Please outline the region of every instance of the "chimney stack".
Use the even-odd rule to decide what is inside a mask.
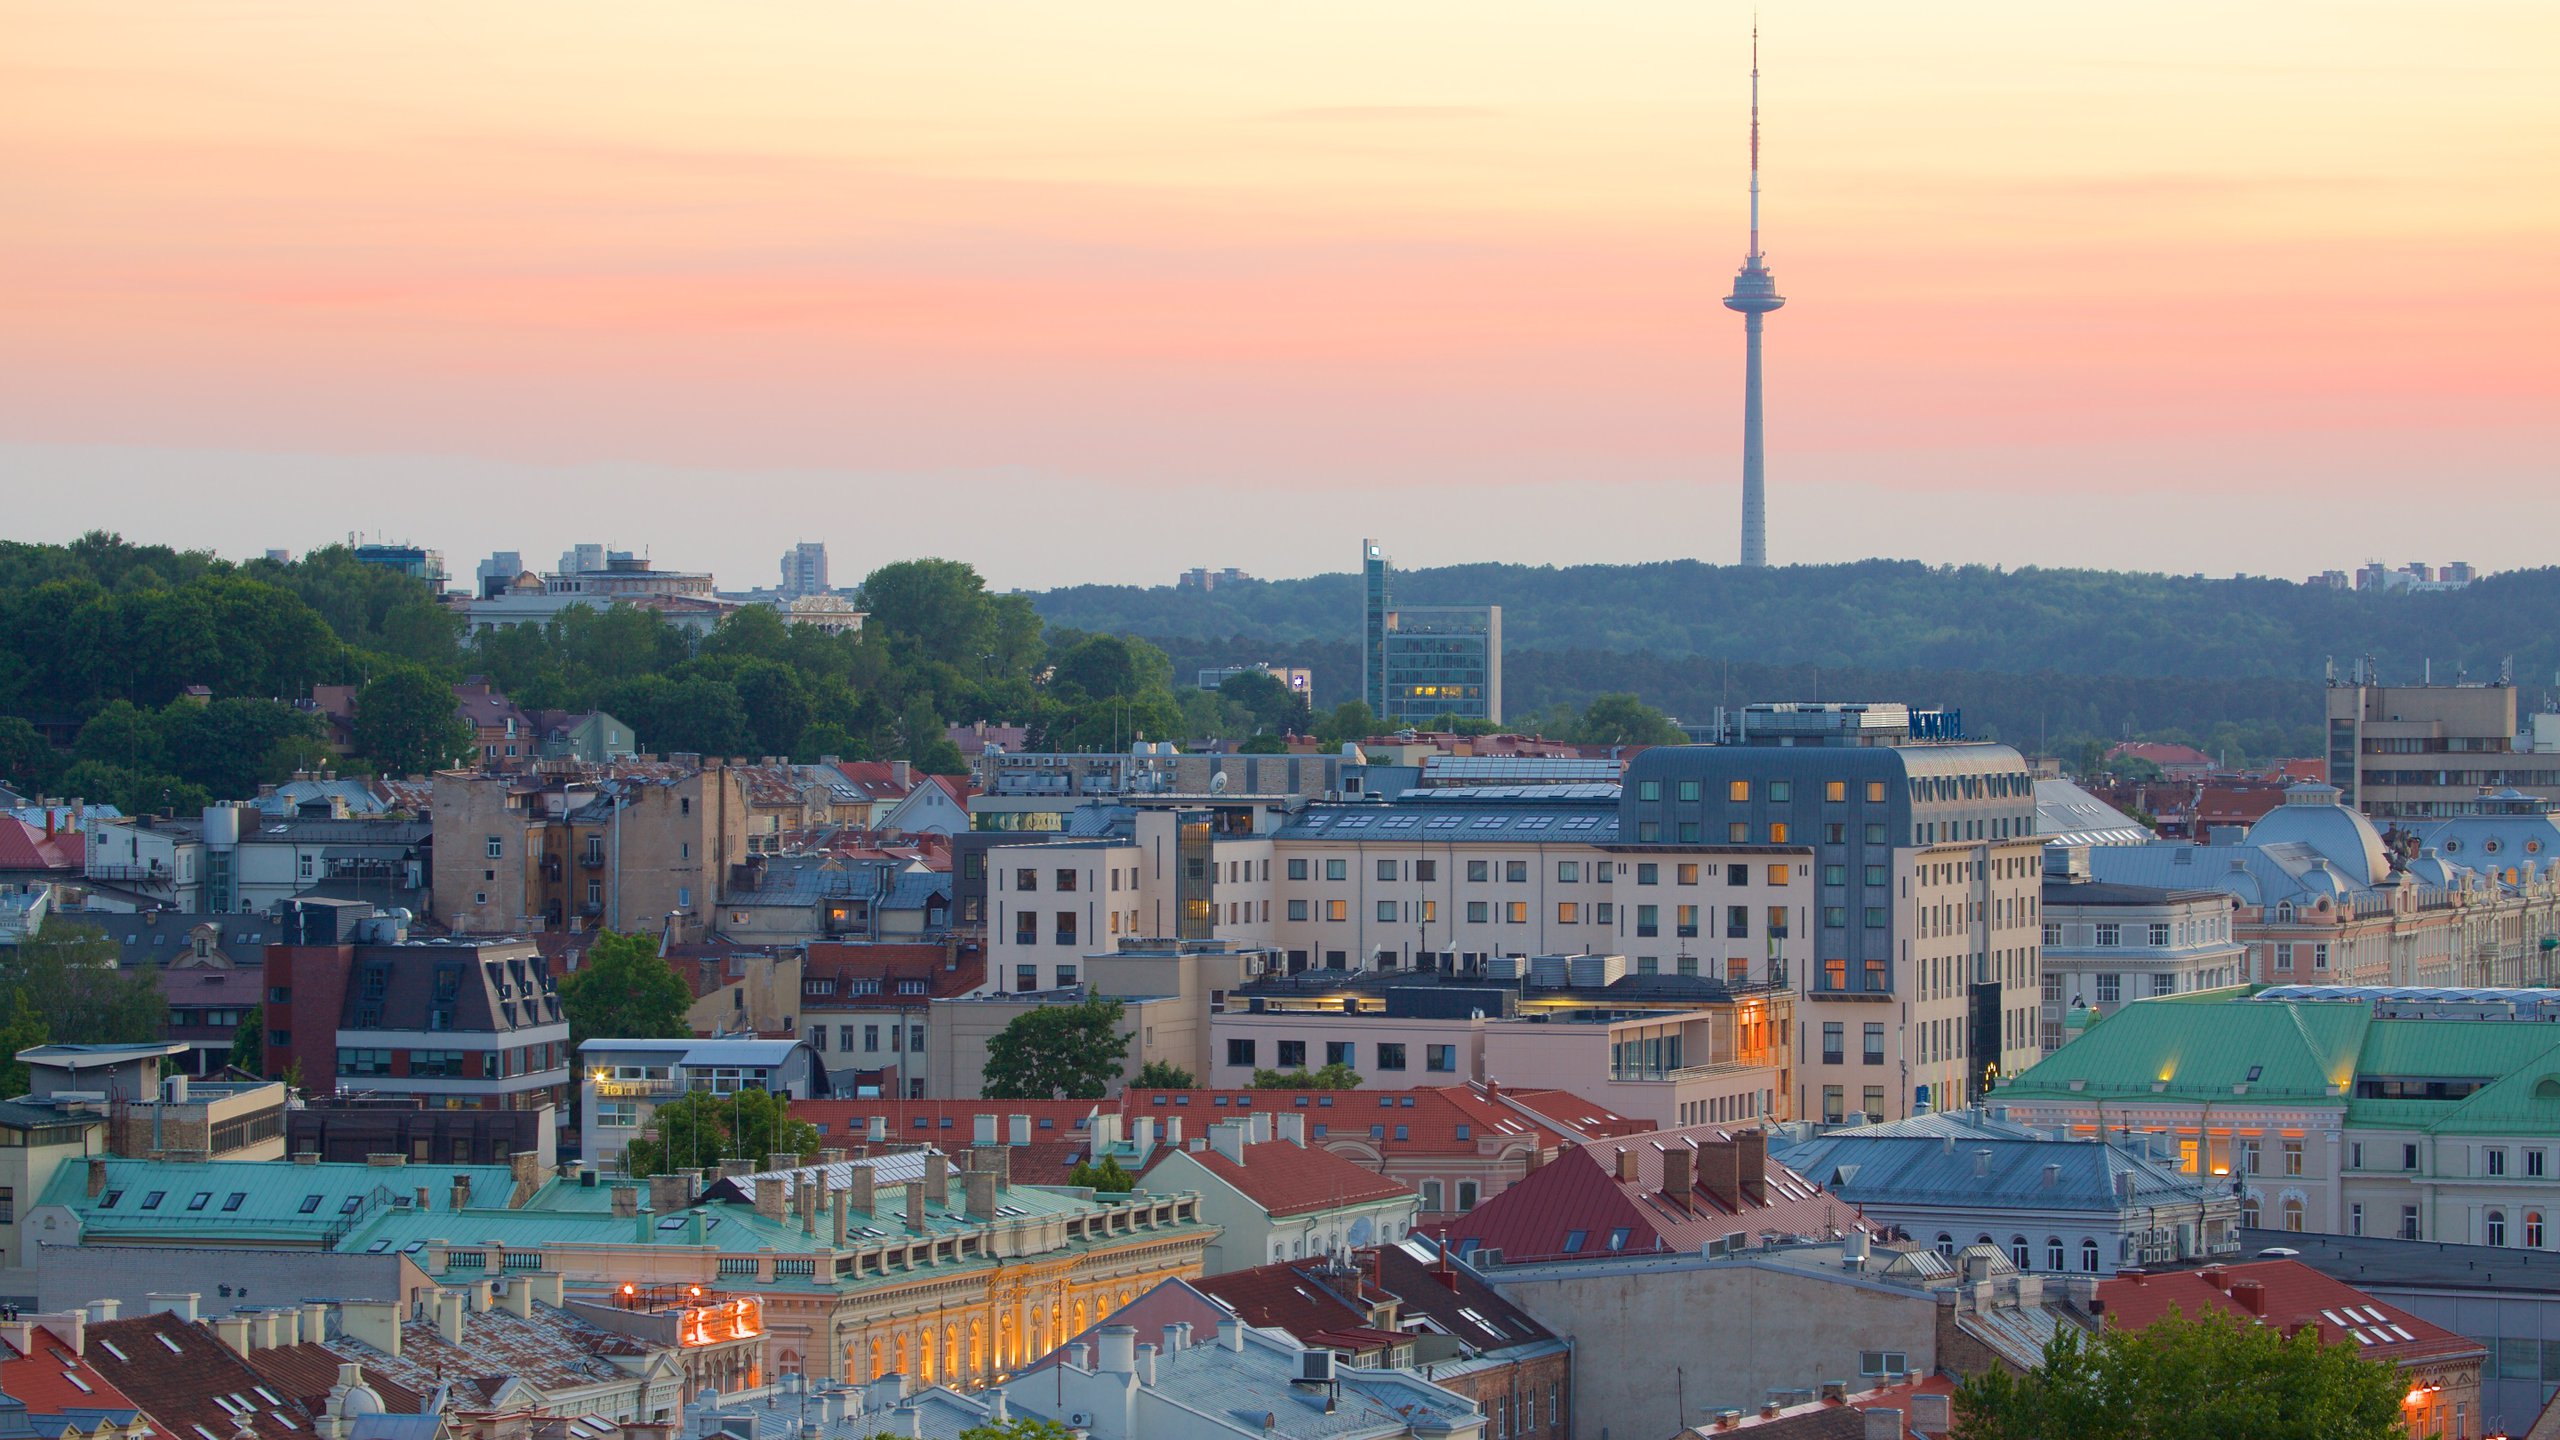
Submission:
[[[689,1199],[687,1177],[681,1174],[662,1174],[649,1177],[652,1211],[662,1217],[685,1208]]]
[[[973,1171],[964,1177],[968,1213],[971,1219],[982,1222],[991,1222],[996,1219],[997,1201],[997,1175],[986,1171]]]
[[[946,1157],[938,1152],[928,1151],[923,1156],[923,1192],[926,1198],[937,1205],[947,1207],[949,1198],[949,1177],[950,1165]]]
[[[1618,1147],[1615,1152],[1615,1169],[1616,1179],[1622,1183],[1635,1181],[1639,1175],[1639,1161],[1636,1153],[1623,1147]]]
[[[2236,1304],[2250,1315],[2263,1318],[2265,1314],[2265,1297],[2263,1284],[2255,1280],[2242,1279],[2231,1281],[2229,1293]]]
[[[911,1233],[922,1235],[926,1229],[926,1199],[925,1188],[920,1181],[910,1181],[904,1186],[905,1200],[906,1224]]]
[[[1738,1214],[1744,1207],[1741,1163],[1744,1147],[1737,1136],[1734,1140],[1701,1144],[1695,1151],[1696,1185],[1715,1205]]]
[[[868,1217],[874,1213],[876,1204],[876,1177],[871,1166],[862,1163],[849,1167],[848,1184],[844,1193],[845,1205],[850,1211]]]
[[[1767,1167],[1768,1136],[1765,1129],[1755,1128],[1739,1132],[1735,1136],[1740,1193],[1746,1201],[1758,1205],[1768,1204]]]
[[[1662,1194],[1674,1205],[1684,1210],[1692,1205],[1692,1172],[1695,1153],[1686,1143],[1676,1141],[1667,1146],[1656,1144],[1661,1153],[1662,1175]]]
[[[630,1184],[616,1184],[611,1188],[609,1202],[611,1215],[616,1218],[633,1218],[639,1214],[638,1187]]]

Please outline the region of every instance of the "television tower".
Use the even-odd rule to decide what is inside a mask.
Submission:
[[[1740,563],[1747,568],[1767,566],[1764,459],[1762,339],[1765,315],[1784,306],[1761,250],[1759,211],[1759,130],[1757,29],[1755,21],[1752,42],[1749,214],[1749,252],[1723,305],[1746,316],[1746,379],[1744,405],[1743,505]]]

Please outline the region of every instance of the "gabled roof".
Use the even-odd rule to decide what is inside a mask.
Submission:
[[[297,1415],[298,1405],[266,1385],[263,1378],[206,1325],[163,1312],[88,1326],[84,1347],[89,1364],[132,1400],[170,1440],[231,1440],[245,1429],[260,1440],[313,1440],[307,1415]]]
[[[23,1402],[33,1417],[57,1417],[81,1413],[120,1412],[129,1417],[141,1408],[47,1328],[40,1325],[32,1331],[25,1352],[0,1342],[0,1392]],[[38,1429],[50,1431],[53,1427],[40,1423]]]
[[[1435,1250],[1421,1239],[1410,1239],[1374,1250],[1375,1276],[1367,1283],[1398,1299],[1400,1319],[1424,1318],[1480,1353],[1496,1353],[1514,1347],[1555,1342],[1554,1334],[1488,1283],[1469,1266],[1451,1264],[1443,1267]]]
[[[1342,1207],[1416,1196],[1411,1188],[1325,1150],[1281,1140],[1241,1145],[1244,1162],[1241,1166],[1214,1148],[1165,1152],[1146,1172],[1152,1177],[1179,1154],[1272,1217],[1302,1215]]]
[[[247,1362],[264,1379],[269,1390],[315,1415],[320,1414],[338,1381],[339,1367],[346,1359],[328,1344],[308,1342],[252,1349]],[[423,1396],[383,1377],[372,1365],[359,1361],[364,1367],[364,1383],[382,1399],[387,1410],[415,1415],[423,1408]]]
[[[2364,1358],[2399,1363],[2485,1353],[2480,1342],[2449,1331],[2296,1260],[2278,1259],[2157,1274],[2129,1272],[2100,1282],[2097,1297],[2110,1327],[2141,1330],[2179,1310],[2191,1317],[2215,1312],[2288,1330],[2305,1323],[2317,1328],[2324,1344],[2352,1344]],[[2246,1284],[2258,1285],[2259,1308],[2249,1311],[2241,1298]]]
[[[1744,1193],[1738,1210],[1727,1208],[1694,1183],[1685,1207],[1663,1191],[1665,1149],[1740,1146],[1736,1132],[1712,1125],[1677,1128],[1584,1144],[1532,1172],[1474,1210],[1435,1229],[1465,1257],[1480,1249],[1499,1249],[1507,1261],[1609,1258],[1612,1254],[1696,1251],[1715,1241],[1754,1243],[1764,1230],[1784,1235],[1824,1236],[1846,1228],[1867,1228],[1851,1204],[1831,1195],[1775,1159],[1765,1160],[1761,1200]],[[1634,1178],[1618,1178],[1621,1153],[1633,1162]]]
[[[0,817],[0,871],[64,871],[77,873],[85,867],[85,853],[79,832],[58,832],[49,837],[39,828],[13,816]]]

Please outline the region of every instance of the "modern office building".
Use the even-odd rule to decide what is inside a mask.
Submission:
[[[1374,713],[1390,728],[1426,726],[1439,716],[1496,722],[1502,719],[1501,674],[1501,608],[1497,605],[1396,605],[1392,598],[1391,563],[1375,541],[1364,541],[1364,658],[1363,697]]]
[[[448,579],[442,552],[413,545],[370,542],[354,543],[351,535],[352,553],[358,562],[392,570],[424,581],[434,590],[441,593]]]
[[[2493,790],[2513,789],[2546,799],[2560,799],[2560,716],[2532,716],[2521,726],[2517,688],[2503,675],[2495,682],[2384,686],[2369,661],[2359,661],[2344,680],[2332,669],[2325,692],[2330,778],[2347,804],[2382,822],[2461,814],[2473,800]]]

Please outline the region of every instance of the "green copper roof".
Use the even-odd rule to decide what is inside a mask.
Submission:
[[[469,1176],[475,1196],[503,1203],[515,1181],[505,1166],[385,1166],[248,1161],[175,1162],[105,1157],[102,1161],[66,1163],[57,1171],[39,1203],[67,1208],[77,1217],[86,1240],[144,1237],[165,1244],[197,1239],[225,1243],[264,1241],[319,1245],[375,1217],[415,1213],[416,1191],[426,1188],[430,1212],[446,1216],[455,1178]],[[103,1183],[94,1197],[87,1186],[91,1162],[103,1165]]]
[[[2521,1065],[2515,1072],[2458,1103],[2430,1128],[2434,1133],[2465,1135],[2513,1134],[2540,1137],[2560,1136],[2560,1045],[2556,1045]]]
[[[2284,1005],[2237,1001],[2206,1005],[2142,1002],[2126,1005],[2001,1088],[2000,1098],[2139,1098],[2154,1096],[2213,1103],[2244,1097],[2251,1104],[2342,1105],[2344,1095],[2332,1088],[2350,1080],[2364,1033],[2373,1023],[2367,1006],[2344,1004]]]

